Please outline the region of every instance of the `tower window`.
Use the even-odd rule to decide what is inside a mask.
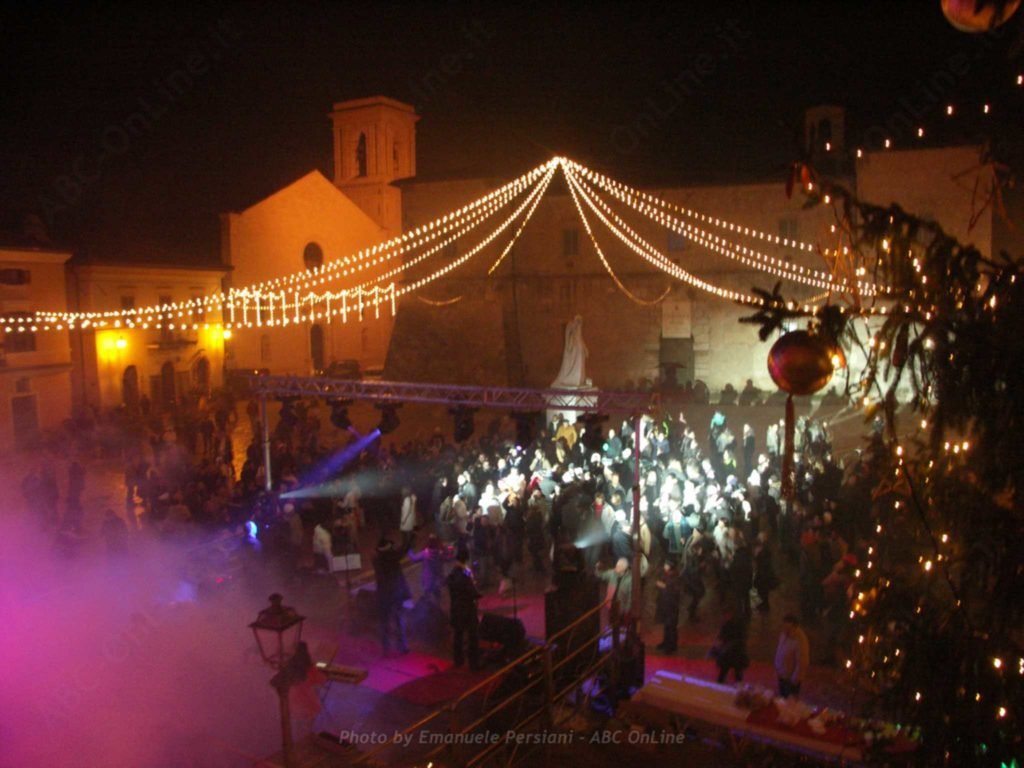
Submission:
[[[307,271],[312,271],[320,268],[323,264],[324,257],[321,247],[315,242],[309,242],[305,247],[303,253],[303,261]]]
[[[365,133],[360,133],[356,148],[357,177],[367,177],[367,152],[366,137]]]
[[[399,143],[394,143],[392,149],[393,171],[397,174],[399,171],[399,158],[400,156]]]

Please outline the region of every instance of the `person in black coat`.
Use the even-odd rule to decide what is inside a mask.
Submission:
[[[753,583],[760,601],[758,607],[759,611],[766,612],[770,610],[769,600],[770,594],[779,584],[779,580],[773,565],[772,554],[766,534],[762,533],[758,538],[758,544],[754,558],[755,574]]]
[[[455,667],[461,667],[468,655],[470,670],[477,670],[480,666],[477,601],[482,596],[477,589],[471,571],[467,565],[468,555],[463,549],[456,555],[456,563],[447,578],[451,609],[450,622],[453,629],[453,659]]]
[[[399,653],[404,654],[409,652],[402,613],[403,603],[411,597],[411,592],[405,579],[401,565],[403,553],[395,549],[393,542],[386,538],[381,538],[378,544],[374,561],[382,646],[385,654],[389,654],[393,634]]]
[[[750,665],[747,649],[747,622],[737,615],[728,615],[719,632],[717,643],[713,648],[711,654],[715,659],[719,672],[717,683],[723,684],[731,668],[734,672],[737,683],[742,681],[744,671]]]
[[[681,580],[677,566],[672,560],[665,562],[662,576],[657,582],[658,594],[655,620],[664,624],[663,639],[657,650],[667,653],[674,653],[678,646],[678,625],[681,603],[681,593],[682,587]]]
[[[733,556],[732,564],[729,569],[729,580],[735,602],[737,615],[744,621],[749,621],[751,615],[750,594],[753,583],[754,569],[753,557],[749,546],[740,538],[738,546]]]

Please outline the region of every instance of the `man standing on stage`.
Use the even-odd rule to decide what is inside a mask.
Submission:
[[[455,667],[461,667],[468,655],[470,669],[475,671],[480,668],[478,629],[477,601],[481,596],[477,589],[470,569],[467,564],[469,554],[461,547],[456,557],[456,562],[447,579],[451,609],[450,622],[453,629],[453,658]]]

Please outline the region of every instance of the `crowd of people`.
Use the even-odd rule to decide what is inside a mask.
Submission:
[[[629,421],[600,433],[594,423],[556,420],[525,442],[495,433],[465,446],[446,445],[440,437],[385,457],[383,472],[368,472],[365,464],[355,468],[342,485],[345,498],[334,513],[337,521],[355,517],[359,523],[344,524],[346,539],[358,524],[400,533],[399,548],[423,563],[423,592],[439,603],[446,570],[458,554],[468,563],[478,589],[506,592],[524,569],[547,572],[561,546],[581,547],[588,568],[610,565],[600,573],[611,585],[618,616],[630,614],[634,537],[641,549],[639,578],[646,584],[652,566],[658,593],[655,619],[665,627],[659,651],[676,651],[680,616],[698,622],[703,606],[726,615],[718,657],[725,671],[745,666],[744,633],[754,610],[771,611],[771,595],[781,582],[775,558],[785,557],[798,569],[803,622],[828,621],[829,651],[844,629],[844,605],[870,499],[870,477],[854,472],[845,484],[843,471],[832,458],[828,433],[820,421],[801,417],[796,428],[796,492],[785,513],[781,503],[782,424],[771,425],[759,452],[753,428],[744,424],[738,439],[721,413],[714,414],[705,447],[682,416],[669,422],[643,418],[639,442]],[[421,526],[433,532],[419,551],[413,544]],[[633,522],[634,485],[641,514],[638,530]],[[380,483],[402,488],[390,503]],[[355,515],[351,498],[362,499]],[[638,443],[640,472],[635,481]],[[709,590],[718,600],[704,601]]]
[[[560,547],[579,547],[589,568],[610,583],[617,616],[630,616],[633,578],[657,590],[655,620],[665,628],[659,651],[676,652],[680,618],[698,622],[703,612],[716,609],[725,619],[714,652],[723,675],[746,667],[745,634],[754,610],[767,613],[780,580],[777,558],[786,558],[799,573],[799,600],[802,623],[827,622],[826,656],[842,641],[847,593],[860,559],[873,479],[867,461],[846,476],[831,454],[830,438],[823,422],[801,417],[796,427],[796,495],[785,505],[780,492],[784,425],[771,424],[761,442],[748,423],[735,431],[721,412],[715,412],[703,445],[684,417],[641,420],[638,435],[631,420],[604,429],[600,421],[557,418],[528,432],[495,426],[476,440],[451,445],[437,432],[429,440],[390,449],[351,432],[358,450],[335,467],[338,450],[327,446],[318,408],[300,399],[282,401],[271,439],[272,493],[266,493],[259,407],[251,400],[244,409],[252,437],[237,475],[232,438],[239,410],[228,396],[189,398],[170,414],[140,413],[122,433],[126,509],[165,536],[191,524],[218,526],[253,520],[273,549],[286,554],[291,567],[303,572],[331,571],[336,558],[366,551],[367,536],[377,539],[378,580],[394,586],[380,590],[381,638],[386,649],[407,650],[400,606],[409,599],[392,562],[407,556],[422,563],[422,599],[440,610],[449,572],[471,577],[475,591],[508,591],[523,571],[548,572]],[[50,524],[69,531],[81,528],[81,492],[87,480],[81,462],[70,463],[62,522],[52,467],[42,461],[23,481],[24,497]],[[111,549],[124,544],[122,517],[110,510],[101,527]],[[465,600],[460,597],[460,635],[468,636]],[[456,652],[456,659],[478,660],[471,637],[468,650]],[[632,573],[635,540],[640,548],[640,573]],[[460,576],[455,576],[459,596],[471,593]],[[302,490],[326,485],[331,493],[303,494]]]

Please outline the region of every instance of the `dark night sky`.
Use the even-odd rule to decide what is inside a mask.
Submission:
[[[81,252],[100,257],[210,259],[217,257],[218,212],[242,208],[316,167],[331,176],[328,112],[334,101],[382,93],[415,104],[422,116],[418,130],[420,175],[518,174],[558,151],[627,179],[783,178],[785,164],[796,156],[795,130],[805,105],[842,102],[863,127],[899,112],[901,98],[917,99],[927,118],[937,120],[946,98],[957,99],[997,75],[1008,77],[1007,48],[1016,31],[990,41],[956,32],[943,20],[938,0],[902,3],[704,3],[678,2],[670,6],[552,5],[545,7],[295,3],[208,5],[187,11],[167,6],[143,10],[128,6],[25,10],[0,25],[0,209],[42,211],[56,237]],[[939,100],[923,98],[923,85],[960,53],[971,67]],[[189,75],[187,65],[201,51],[201,64]]]

